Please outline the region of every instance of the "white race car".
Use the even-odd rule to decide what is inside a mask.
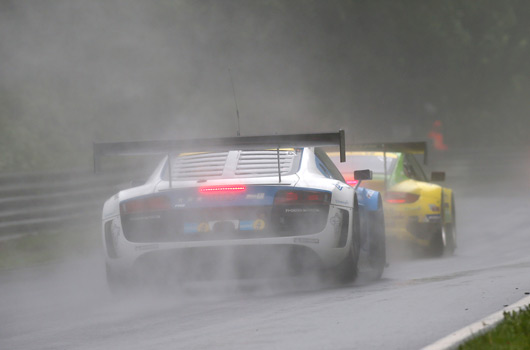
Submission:
[[[369,234],[360,232],[362,214],[355,189],[347,184],[339,171],[320,146],[338,145],[344,156],[344,131],[336,133],[261,136],[195,140],[94,143],[95,166],[98,170],[101,156],[120,154],[166,154],[163,160],[143,185],[120,191],[105,202],[102,215],[102,226],[108,281],[110,288],[119,288],[136,281],[179,281],[191,278],[212,278],[221,273],[233,274],[239,278],[264,273],[318,271],[344,282],[353,281],[356,277],[363,244],[362,239],[369,240]],[[374,265],[378,278],[384,266],[384,257],[379,257]],[[361,171],[356,173],[359,180],[371,178],[371,171]],[[370,247],[365,258],[370,259]]]

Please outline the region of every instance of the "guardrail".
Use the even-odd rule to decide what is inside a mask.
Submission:
[[[98,174],[88,171],[74,171],[55,173],[34,173],[0,174],[0,240],[9,236],[34,233],[67,225],[74,226],[89,223],[97,223],[105,199],[119,190],[125,188],[130,179],[145,178],[145,172],[132,171],[129,169]],[[430,161],[432,170],[447,170],[447,185],[451,187],[459,183],[469,184],[472,178],[490,185],[492,179],[508,179],[517,174],[530,179],[530,150],[524,149],[513,150],[485,149],[459,149],[440,154],[434,154]]]
[[[29,233],[37,233],[44,230],[57,228],[69,225],[72,226],[85,224],[91,220],[97,220],[105,199],[125,186],[130,177],[130,172],[116,172],[104,174],[95,174],[89,171],[72,171],[57,173],[24,173],[0,175],[0,237],[4,238]]]

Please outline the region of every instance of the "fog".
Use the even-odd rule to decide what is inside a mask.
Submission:
[[[232,72],[241,118],[241,133],[245,135],[336,130],[344,125],[345,111],[339,111],[328,101],[316,101],[308,83],[320,74],[317,67],[307,67],[312,61],[306,58],[288,37],[284,43],[274,17],[259,19],[254,24],[241,7],[227,2],[197,4],[186,1],[149,3],[140,1],[43,1],[39,2],[3,2],[0,25],[2,30],[0,71],[5,102],[2,124],[11,130],[9,148],[20,152],[27,150],[49,159],[48,153],[61,154],[77,166],[87,164],[75,158],[85,157],[93,140],[120,140],[163,138],[235,136],[237,127],[234,99],[228,70]],[[4,167],[47,167],[37,160],[34,166],[14,161]],[[69,163],[52,161],[62,167],[68,167]]]
[[[392,4],[303,2],[189,1],[68,1],[52,0],[19,2],[5,0],[0,6],[0,55],[2,146],[9,150],[1,165],[5,171],[13,170],[85,167],[90,166],[90,145],[93,140],[121,140],[163,138],[232,136],[236,134],[236,113],[229,72],[233,77],[240,114],[242,135],[330,131],[345,128],[349,142],[385,140],[425,139],[434,120],[443,120],[447,141],[456,147],[505,143],[519,144],[527,139],[521,130],[528,127],[527,108],[522,97],[529,91],[524,77],[527,70],[524,24],[507,5],[487,7],[505,21],[503,27],[488,16],[465,4],[460,7],[469,17],[458,17],[463,33],[455,33],[450,26],[453,8],[442,6],[420,6],[416,11],[400,3]],[[521,40],[519,51],[508,52],[492,44],[504,29],[510,40]],[[428,26],[427,19],[445,24],[436,30]],[[492,28],[477,26],[476,17],[491,24]],[[407,27],[407,14],[416,27]]]
[[[521,196],[528,192],[529,104],[528,5],[514,1],[498,3],[426,5],[402,1],[335,1],[155,0],[39,0],[27,1],[1,0],[0,11],[0,172],[55,171],[92,168],[92,142],[235,136],[237,132],[236,103],[240,114],[240,133],[245,136],[346,130],[347,142],[404,141],[426,140],[434,122],[439,119],[448,150],[429,152],[429,170],[448,170],[447,183],[465,203],[456,211],[466,230],[459,253],[476,268],[486,255],[497,262],[494,248],[483,241],[481,234],[488,231],[488,221],[473,231],[473,222],[483,220],[476,207],[483,204],[482,195]],[[52,340],[53,336],[38,328],[46,320],[65,334],[70,328],[62,323],[66,319],[79,332],[87,327],[73,313],[90,316],[91,324],[117,324],[132,319],[144,320],[158,312],[171,319],[165,312],[188,310],[197,320],[225,303],[237,310],[239,300],[325,290],[336,285],[323,283],[313,274],[307,279],[284,278],[249,281],[234,278],[232,259],[225,259],[219,268],[230,277],[214,283],[193,282],[180,289],[133,296],[119,301],[108,291],[104,278],[103,250],[97,251],[68,267],[64,265],[40,267],[51,280],[27,289],[28,281],[37,280],[41,270],[14,272],[4,275],[7,313],[0,317],[8,326],[0,331],[0,337],[13,334],[10,344],[17,344],[17,327]],[[489,215],[508,215],[508,208],[488,205]],[[397,267],[397,274],[382,282],[392,292],[391,279],[410,278]],[[71,344],[67,336],[64,344],[51,341],[50,348]],[[112,344],[126,348],[131,343],[122,339]],[[503,242],[499,232],[488,232],[489,236]],[[29,348],[39,348],[38,341],[31,339]],[[103,333],[95,325],[91,334]],[[445,273],[442,263],[434,268]],[[99,221],[93,227],[99,236]],[[364,280],[354,286],[363,289]],[[438,264],[431,258],[426,265]],[[422,277],[428,273],[418,268]]]

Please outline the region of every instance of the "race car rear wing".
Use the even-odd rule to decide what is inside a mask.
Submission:
[[[277,149],[291,147],[332,146],[330,145],[339,146],[340,150],[340,161],[345,163],[345,134],[342,129],[335,133],[294,134],[284,135],[256,136],[246,136],[219,138],[168,140],[134,141],[130,142],[93,143],[94,168],[94,172],[98,173],[101,169],[101,157],[109,155],[140,155],[173,154],[179,152],[188,152],[192,151],[196,152],[212,150],[249,149],[270,148]]]
[[[374,143],[356,144],[348,145],[346,148],[347,151],[358,151],[375,152],[377,151],[386,153],[387,152],[399,152],[413,154],[423,154],[424,164],[427,164],[427,143],[422,141],[420,142],[415,142],[393,143]]]
[[[399,152],[413,154],[423,154],[424,164],[427,164],[427,143],[422,141],[422,142],[389,143],[375,143],[355,144],[347,146],[347,151],[370,152],[383,152],[384,160],[384,180],[385,192],[388,188],[387,160],[386,152]]]

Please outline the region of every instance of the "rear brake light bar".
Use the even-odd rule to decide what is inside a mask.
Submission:
[[[209,194],[230,193],[236,193],[245,192],[247,188],[245,185],[221,185],[217,186],[208,186],[200,187],[199,189],[199,193],[204,194]]]

